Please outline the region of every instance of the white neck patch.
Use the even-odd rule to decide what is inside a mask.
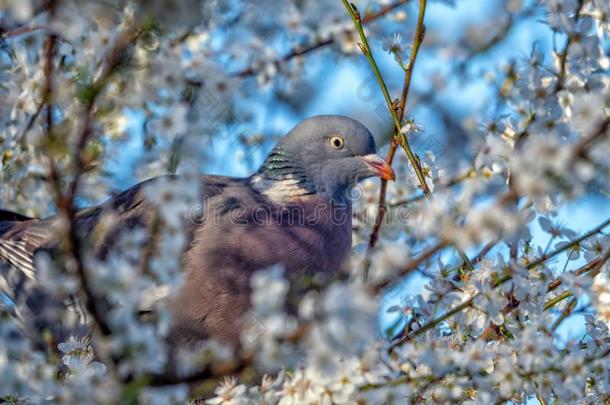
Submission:
[[[302,197],[313,194],[310,190],[302,186],[302,180],[290,176],[283,179],[269,179],[264,177],[259,174],[255,174],[251,180],[251,184],[256,190],[265,195],[274,202],[279,203],[285,203],[297,197]]]

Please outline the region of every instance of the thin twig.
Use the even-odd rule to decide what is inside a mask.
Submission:
[[[272,64],[278,66],[289,61],[294,58],[303,56],[309,53],[323,48],[334,43],[336,39],[332,37],[327,39],[322,39],[308,45],[294,48],[285,55],[273,61]],[[362,24],[365,25],[385,16],[397,8],[409,2],[411,0],[400,0],[383,7],[376,12],[366,14],[362,19]],[[232,76],[239,77],[246,77],[255,75],[259,72],[258,68],[251,66],[236,73]]]
[[[610,248],[608,248],[599,259],[595,265],[590,268],[589,275],[592,278],[596,276],[603,265],[607,262],[610,257]],[[573,292],[567,290],[545,303],[544,310],[548,310],[560,302],[569,297],[573,296]]]
[[[604,137],[609,135],[610,123],[610,117],[605,117],[600,123],[596,131],[593,132],[589,135],[584,137],[576,144],[574,152],[572,157],[572,161],[578,158],[587,158],[587,152],[590,148],[591,144],[600,138]]]
[[[119,62],[121,52],[136,38],[131,35],[124,35],[117,43],[113,50],[108,54],[105,65],[99,79],[92,84],[92,94],[87,101],[83,114],[81,130],[74,153],[75,157],[73,178],[65,195],[62,191],[58,169],[53,158],[49,158],[50,172],[49,180],[54,190],[59,215],[64,217],[65,223],[65,250],[71,257],[83,291],[85,306],[92,317],[95,324],[103,335],[111,335],[111,329],[106,319],[105,314],[108,305],[94,290],[83,260],[81,242],[76,225],[76,211],[74,204],[80,178],[84,172],[85,164],[84,150],[91,136],[91,121],[96,98],[112,74]],[[46,61],[44,70],[45,82],[43,101],[47,107],[47,137],[51,142],[54,136],[52,107],[53,97],[53,60],[56,41],[56,35],[49,34],[45,45],[46,55]],[[49,13],[52,19],[57,3],[55,0],[49,0],[48,5]],[[132,32],[132,27],[127,32]]]
[[[577,276],[584,274],[590,271],[597,266],[601,259],[597,258],[588,263],[573,271],[572,273]],[[554,291],[556,289],[562,284],[561,278],[557,277],[552,281],[548,285],[548,292]]]
[[[426,6],[426,0],[420,0],[417,24],[408,68],[405,72],[405,79],[400,100],[397,105],[392,101],[365,34],[359,12],[355,6],[346,0],[342,0],[356,27],[361,41],[358,45],[370,64],[376,77],[389,110],[396,130],[391,143],[386,160],[388,164],[392,163],[396,147],[400,146],[405,153],[417,177],[423,193],[431,199],[432,195],[427,183],[419,158],[413,151],[406,136],[402,131],[402,120],[410,86],[414,66],[418,52],[425,35],[424,19]],[[371,233],[365,258],[363,274],[365,281],[368,277],[371,255],[377,241],[383,219],[387,209],[385,202],[387,189],[387,183],[382,180],[379,199],[377,216]],[[454,246],[464,264],[470,271],[475,270],[465,252],[458,247]]]
[[[386,203],[386,198],[388,182],[384,179],[381,179],[381,182],[378,201],[378,208],[374,224],[370,234],[369,241],[365,258],[364,269],[364,275],[365,281],[368,277],[368,270],[370,266],[370,260],[372,251],[376,245],[379,235],[380,229],[388,207]],[[390,144],[386,158],[386,162],[391,165],[393,162],[398,142],[393,138]]]
[[[610,217],[596,227],[592,229],[586,233],[564,245],[560,247],[549,253],[543,255],[539,258],[528,264],[527,267],[528,269],[532,269],[563,252],[579,244],[583,241],[597,234],[606,227],[610,224]]]
[[[17,37],[18,36],[31,33],[37,31],[42,30],[47,28],[46,26],[38,25],[30,26],[25,25],[18,27],[11,30],[0,33],[0,40]]]
[[[64,241],[66,253],[71,256],[85,296],[85,305],[103,334],[110,334],[110,330],[92,288],[85,271],[79,247],[78,235],[74,226],[74,209],[62,192],[60,177],[55,160],[51,155],[49,159],[49,181],[53,189],[58,209],[58,214],[63,215],[65,219],[65,237]],[[43,72],[45,78],[41,108],[46,105],[46,138],[52,143],[54,138],[53,105],[54,90],[53,86],[54,66],[53,62],[57,40],[56,34],[48,33],[44,47],[45,61]],[[49,13],[49,18],[53,19],[58,1],[50,0],[45,3],[45,8]]]
[[[573,297],[566,307],[565,307],[560,316],[556,319],[551,328],[553,331],[557,329],[565,319],[566,319],[571,315],[573,311],[576,307],[577,302],[577,298]]]
[[[522,8],[519,12],[515,13],[508,12],[508,17],[499,29],[482,44],[475,46],[464,44],[468,48],[466,53],[461,59],[456,68],[463,73],[466,69],[466,64],[474,58],[487,53],[496,46],[503,42],[518,25],[518,24],[534,14],[537,9],[538,5],[535,4],[528,7]]]
[[[435,188],[435,190],[446,190],[460,184],[466,180],[470,179],[474,179],[478,177],[478,173],[475,169],[470,169],[464,173],[448,180],[442,183]],[[400,200],[392,203],[386,204],[391,208],[404,205],[408,205],[426,198],[426,194],[420,194],[404,200]]]
[[[599,256],[598,258],[594,259],[588,263],[573,271],[571,273],[577,276],[584,274],[595,268],[600,263],[601,259]],[[491,322],[488,327],[484,330],[480,337],[484,340],[493,340],[497,336],[496,332],[498,328]],[[514,310],[519,306],[519,301],[512,299],[502,310],[503,317],[509,314]],[[558,288],[561,284],[561,278],[557,277],[547,285],[547,293],[551,292]]]
[[[46,26],[38,25],[30,25],[31,21],[35,20],[44,13],[48,11],[52,14],[55,12],[56,7],[51,1],[47,1],[42,4],[32,13],[33,17],[30,18],[30,20],[8,30],[4,30],[0,26],[0,41],[9,38],[13,38],[17,36],[30,33],[39,30],[46,29]]]
[[[378,282],[369,287],[374,294],[378,294],[382,290],[394,282],[396,278],[403,277],[407,275],[417,268],[421,264],[429,259],[437,253],[444,248],[448,246],[448,243],[444,242],[440,242],[428,249],[415,258],[410,261],[396,274],[390,279],[385,279]]]
[[[91,126],[94,106],[97,98],[122,61],[124,51],[137,39],[140,33],[131,23],[119,37],[114,47],[107,55],[101,72],[97,80],[90,85],[90,94],[87,99],[84,107],[81,128],[81,132],[77,139],[77,143],[75,151],[74,173],[74,177],[70,185],[68,195],[69,202],[72,203],[76,195],[80,178],[84,171],[86,164],[84,151],[93,133]]]
[[[423,42],[425,34],[424,18],[426,7],[426,0],[420,0],[418,16],[412,50],[411,51],[408,65],[405,73],[403,86],[399,103],[397,108],[398,110],[398,118],[401,123],[404,116],[405,109],[407,102],[408,96],[416,59],[420,47]]]
[[[450,375],[454,377],[472,377],[469,372],[464,372],[464,367],[451,370],[446,370],[436,375],[429,375],[418,376],[402,375],[394,379],[387,380],[379,383],[371,383],[362,385],[359,389],[361,391],[368,391],[388,387],[401,385],[414,382],[426,382],[423,386],[418,388],[415,395],[421,394],[432,384],[440,382],[446,377]],[[556,373],[563,373],[565,370],[553,364],[554,365],[537,370],[525,372],[519,369],[514,370],[523,380],[530,380],[533,376],[540,375],[545,375],[551,372]],[[603,360],[610,355],[610,348],[598,354],[586,356],[583,360],[583,364],[589,364],[599,360]],[[495,403],[500,404],[511,401],[507,398],[500,397]]]
[[[36,121],[40,115],[46,103],[43,100],[37,107],[35,112],[30,116],[26,125],[21,133],[17,139],[22,147],[27,147],[27,135],[34,125]],[[46,89],[48,85],[45,84]]]
[[[342,0],[342,1],[353,21],[361,41],[358,45],[363,54],[367,59],[380,86],[382,93],[391,115],[397,133],[400,133],[401,128],[401,124],[387,87],[374,57],[363,28],[361,16],[357,8],[346,0]]]
[[[424,193],[429,194],[430,192],[422,169],[419,160],[412,151],[406,137],[401,137],[401,133],[402,125],[394,104],[390,96],[386,85],[373,55],[363,28],[359,11],[351,4],[346,0],[342,0],[356,26],[361,42],[359,45],[361,50],[369,62],[376,77],[391,115],[396,131],[395,138],[400,146],[404,149],[411,164],[412,165]],[[420,0],[420,12],[421,18],[417,19],[422,21],[422,26],[417,28],[414,41],[421,41],[423,38],[423,15],[425,11],[426,0]],[[416,57],[415,49],[419,49],[419,45],[414,45],[414,51],[411,58],[414,61]]]
[[[405,73],[405,81],[400,104],[398,108],[393,101],[374,57],[363,28],[361,16],[357,8],[346,0],[342,1],[353,21],[361,41],[358,45],[369,62],[380,87],[395,127],[395,132],[386,159],[387,164],[392,164],[396,149],[399,145],[404,151],[417,177],[424,194],[429,195],[430,191],[418,157],[413,152],[406,136],[401,132],[402,128],[401,122],[404,114],[404,109],[412,76],[413,68],[425,31],[423,23],[426,5],[426,0],[420,0],[420,4],[413,48],[410,57],[409,69]],[[370,236],[364,266],[364,279],[368,279],[368,269],[370,265],[371,252],[377,241],[383,218],[387,210],[385,202],[387,187],[387,181],[382,180],[379,199],[377,216]]]
[[[548,310],[562,301],[572,296],[573,295],[571,291],[568,290],[563,292],[557,296],[547,301],[544,306],[544,310],[546,311]]]
[[[564,82],[567,72],[567,58],[569,51],[571,44],[572,46],[573,39],[572,35],[568,35],[564,48],[559,56],[559,71],[557,75],[557,80],[555,88],[555,94],[563,88]],[[580,13],[582,8],[584,4],[584,0],[579,0],[576,10],[575,9],[574,22],[576,23],[580,17]]]
[[[488,253],[498,244],[498,241],[490,241],[482,248],[472,260],[475,264],[476,263],[480,262],[483,258],[485,258]]]
[[[106,319],[107,303],[94,290],[82,257],[80,237],[76,228],[76,211],[74,204],[80,180],[85,170],[86,163],[85,158],[85,149],[93,132],[91,127],[95,102],[98,96],[118,66],[123,52],[138,37],[134,27],[130,25],[119,39],[106,58],[106,62],[99,77],[91,86],[92,93],[87,100],[83,113],[81,130],[74,153],[75,157],[73,177],[61,207],[67,219],[67,232],[70,245],[70,250],[74,257],[77,271],[86,297],[86,306],[103,335],[111,335],[111,329]]]

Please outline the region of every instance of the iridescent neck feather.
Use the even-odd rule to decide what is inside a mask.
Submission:
[[[276,146],[269,155],[261,166],[257,173],[251,178],[251,184],[255,189],[264,194],[273,201],[281,203],[290,201],[299,198],[315,195],[317,191],[315,186],[307,177],[305,170],[292,158],[291,153],[287,151],[280,146]]]

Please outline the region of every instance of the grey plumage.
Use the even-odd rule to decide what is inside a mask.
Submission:
[[[297,274],[321,273],[332,274],[337,272],[347,257],[351,244],[351,203],[347,190],[361,179],[375,175],[393,180],[392,169],[376,155],[374,141],[368,130],[355,120],[340,116],[318,116],[303,121],[280,140],[256,173],[251,177],[240,179],[217,176],[201,176],[200,181],[200,202],[203,206],[202,217],[195,221],[185,221],[185,229],[189,243],[181,259],[186,279],[183,287],[166,301],[172,315],[171,341],[178,343],[211,337],[229,344],[237,344],[242,316],[249,307],[249,280],[252,272],[278,264],[282,265],[289,278]],[[17,304],[16,308],[41,328],[47,326],[46,313],[41,307],[58,307],[57,300],[37,282],[34,254],[43,250],[53,252],[58,242],[54,229],[55,219],[32,219],[7,212],[0,212],[0,287]],[[101,260],[115,248],[118,233],[140,227],[148,228],[157,208],[146,198],[145,187],[155,187],[160,180],[156,178],[138,184],[96,207],[78,211],[77,226],[82,237],[88,236],[106,214],[111,213],[118,217],[117,225],[109,230],[90,247]]]

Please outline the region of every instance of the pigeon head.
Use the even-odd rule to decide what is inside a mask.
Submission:
[[[368,129],[359,122],[348,117],[333,115],[325,115],[312,117],[301,122],[282,138],[268,156],[252,180],[253,186],[273,199],[284,200],[316,194],[332,198],[343,199],[349,187],[361,180],[373,176],[378,176],[387,180],[394,180],[394,173],[391,167],[377,154],[374,139]]]

